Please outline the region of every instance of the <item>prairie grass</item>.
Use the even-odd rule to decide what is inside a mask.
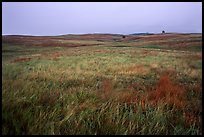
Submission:
[[[155,38],[148,41],[146,37],[138,41],[132,40],[120,42],[102,39],[97,40],[93,38],[90,41],[85,39],[81,40],[74,40],[75,36],[69,37],[61,36],[59,41],[63,42],[63,38],[73,38],[70,40],[65,40],[64,43],[68,42],[78,44],[91,44],[89,46],[75,47],[71,48],[65,47],[50,47],[34,46],[28,47],[29,42],[37,42],[33,40],[25,42],[25,45],[18,45],[22,42],[17,40],[11,41],[3,42],[2,49],[2,134],[9,135],[13,134],[18,135],[81,135],[183,135],[202,135],[202,57],[201,48],[192,51],[188,48],[178,49],[174,47],[168,46],[169,39],[163,40],[159,40]],[[186,36],[171,37],[184,42],[186,38],[193,39],[197,42],[201,38],[192,35]],[[193,43],[193,40],[186,41],[187,45]],[[102,46],[93,46],[92,44],[101,44],[105,44]],[[167,46],[161,48],[166,40]],[[149,47],[149,45],[159,45]]]

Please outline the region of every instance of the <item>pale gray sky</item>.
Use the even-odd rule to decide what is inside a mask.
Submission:
[[[40,35],[49,35],[72,34],[97,33],[113,33],[128,34],[140,32],[160,33],[163,29],[167,32],[198,33],[202,33],[202,2],[2,2],[2,29],[3,35],[8,34],[17,34]]]

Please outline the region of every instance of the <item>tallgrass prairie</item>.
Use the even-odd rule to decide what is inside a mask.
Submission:
[[[143,36],[136,36],[128,35],[124,37],[120,35],[104,34],[87,34],[85,35],[67,35],[47,37],[21,36],[2,36],[2,135],[14,134],[23,135],[27,134],[60,135],[78,135],[82,134],[91,135],[196,135],[202,135],[202,34],[159,34]]]

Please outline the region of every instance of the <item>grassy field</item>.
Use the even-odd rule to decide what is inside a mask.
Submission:
[[[66,35],[53,37],[9,36],[2,36],[2,134],[16,134],[20,135],[24,134],[75,135],[83,134],[90,135],[134,135],[202,135],[202,34],[171,34],[140,36],[127,36],[123,38],[119,35],[86,34],[88,35]]]

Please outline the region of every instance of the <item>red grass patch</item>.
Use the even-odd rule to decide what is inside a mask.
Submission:
[[[143,51],[142,54],[146,55],[150,53],[149,51]]]
[[[27,61],[29,61],[33,58],[17,58],[12,62],[14,62]]]
[[[172,82],[167,74],[165,74],[161,76],[154,90],[149,92],[148,96],[148,100],[153,104],[157,104],[160,101],[164,102],[168,104],[173,105],[179,108],[183,107],[185,106],[184,97],[184,88],[177,84],[172,83]]]

